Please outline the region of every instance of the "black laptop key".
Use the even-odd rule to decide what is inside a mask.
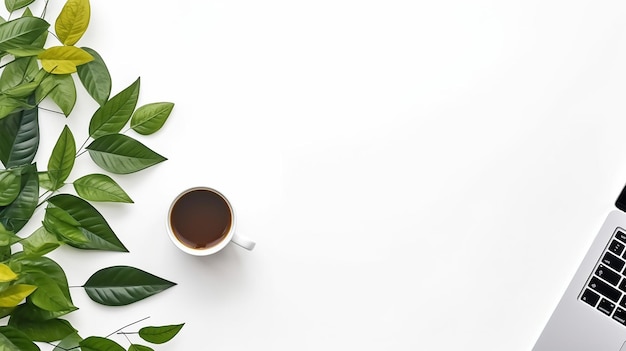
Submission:
[[[622,254],[626,245],[626,244],[620,242],[616,240],[613,240],[609,246],[609,251],[610,251],[619,256]]]
[[[615,236],[617,239],[625,243],[626,243],[626,233],[623,232],[618,230]]]
[[[598,305],[597,309],[606,314],[607,315],[611,315],[611,314],[615,308],[616,307],[615,304],[608,300],[603,298]]]
[[[596,269],[595,274],[606,281],[615,286],[618,284],[621,278],[621,275],[613,271],[605,266],[601,264],[600,264],[598,268]]]
[[[620,299],[621,295],[622,295],[620,291],[616,289],[607,283],[594,276],[590,281],[588,285],[591,289],[604,296],[611,300],[611,301],[616,302]]]
[[[582,295],[581,300],[587,303],[593,307],[595,307],[600,298],[600,296],[594,292],[589,289],[586,289]]]
[[[606,252],[603,257],[601,262],[610,267],[616,271],[621,272],[624,267],[625,263],[622,259],[609,252]]]
[[[613,319],[624,325],[626,325],[626,310],[625,310],[622,308],[618,307],[615,312],[613,316]]]

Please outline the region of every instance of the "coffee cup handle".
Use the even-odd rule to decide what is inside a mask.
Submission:
[[[255,242],[244,236],[238,235],[239,234],[234,234],[231,240],[232,242],[241,247],[248,250],[253,250],[256,244]]]

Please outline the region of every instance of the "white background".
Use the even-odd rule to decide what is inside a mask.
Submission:
[[[127,132],[170,160],[145,171],[116,178],[136,202],[132,205],[96,204],[131,253],[78,252],[64,247],[51,255],[65,267],[71,285],[81,285],[94,271],[110,265],[131,264],[178,283],[175,287],[129,307],[113,308],[93,304],[79,287],[71,290],[80,310],[67,317],[83,336],[108,334],[124,325],[150,315],[148,320],[126,330],[133,331],[142,326],[187,323],[178,337],[155,350],[530,350],[626,180],[626,5],[621,1],[487,1],[319,0],[315,1],[183,0],[92,1],[91,27],[78,45],[94,48],[103,56],[112,75],[115,94],[141,76],[140,105],[160,100],[177,103],[167,125],[156,135],[145,137]],[[194,185],[208,185],[225,193],[238,211],[238,231],[259,243],[252,253],[231,245],[215,256],[201,258],[184,255],[173,246],[165,233],[165,215],[171,199],[180,191]],[[96,106],[79,86],[82,101],[69,118],[42,113],[42,144],[38,158],[43,167],[64,123],[69,123],[79,144],[86,138],[88,122]],[[96,170],[86,154],[80,158],[70,180]],[[47,20],[54,22],[63,1],[50,1]],[[129,341],[115,338],[127,348]]]

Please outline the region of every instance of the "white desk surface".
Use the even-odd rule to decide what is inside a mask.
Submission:
[[[65,248],[52,254],[66,269],[70,284],[80,285],[99,268],[120,264],[134,265],[179,284],[161,294],[125,308],[106,308],[91,302],[80,288],[71,291],[80,309],[68,318],[84,336],[108,334],[123,325],[150,315],[147,325],[187,323],[177,338],[155,350],[530,350],[626,180],[626,4],[622,1],[479,1],[347,0],[285,1],[214,0],[209,2],[152,0],[112,1],[93,0],[90,29],[78,44],[94,48],[103,56],[113,77],[114,94],[141,76],[140,104],[163,100],[177,103],[167,125],[156,135],[136,138],[170,159],[146,171],[116,178],[136,202],[132,205],[96,205],[131,252],[127,254],[81,252]],[[163,222],[170,201],[182,188],[209,185],[228,195],[237,210],[239,231],[258,242],[252,253],[232,245],[213,257],[190,257],[178,251],[168,240]],[[44,162],[65,121],[71,125],[79,142],[86,138],[88,121],[96,106],[85,97],[68,120],[53,114],[43,118],[40,162]],[[70,179],[97,168],[83,155]],[[50,3],[49,16],[56,14],[62,3]]]

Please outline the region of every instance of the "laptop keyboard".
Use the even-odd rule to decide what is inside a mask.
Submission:
[[[626,230],[618,229],[607,246],[581,294],[580,299],[621,324],[626,326]]]

